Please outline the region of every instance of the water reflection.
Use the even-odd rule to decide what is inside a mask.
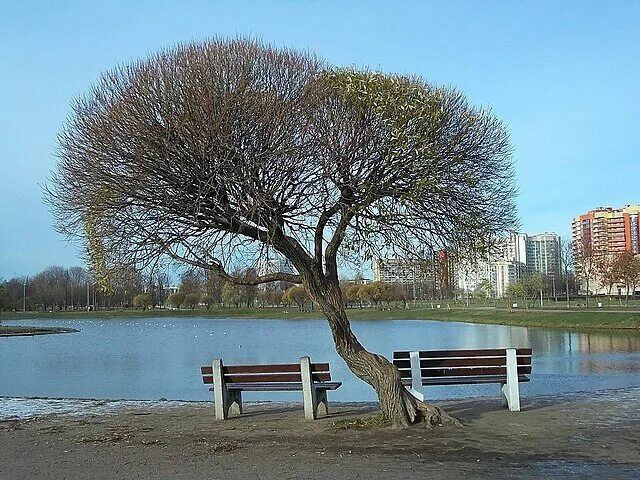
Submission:
[[[528,329],[528,337],[531,347],[538,352],[558,352],[595,354],[600,353],[628,353],[640,351],[640,334],[634,331],[622,333],[599,332],[566,332],[535,328],[537,329]]]

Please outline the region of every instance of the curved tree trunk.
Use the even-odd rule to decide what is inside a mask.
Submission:
[[[304,284],[311,298],[316,301],[326,317],[330,326],[337,352],[355,375],[373,387],[378,396],[382,412],[387,416],[395,428],[403,428],[422,421],[429,426],[446,425],[459,425],[458,421],[439,408],[417,400],[403,387],[398,369],[383,356],[369,352],[362,346],[353,333],[343,305],[342,296],[337,279],[331,280],[320,274],[314,274],[304,280]]]

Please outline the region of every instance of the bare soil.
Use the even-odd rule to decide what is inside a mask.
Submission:
[[[378,412],[375,406],[360,404],[331,405],[331,415],[315,421],[304,421],[301,405],[261,404],[249,405],[242,416],[220,422],[214,421],[212,405],[206,403],[167,408],[127,408],[110,415],[65,416],[53,415],[27,420],[0,421],[0,479],[236,479],[393,479],[556,478],[640,479],[640,388],[631,388],[588,396],[576,395],[560,398],[523,398],[523,412],[511,413],[501,408],[498,398],[443,402],[438,404],[462,421],[463,427],[417,428],[393,430],[371,425],[370,418]]]

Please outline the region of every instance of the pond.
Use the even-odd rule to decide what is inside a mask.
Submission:
[[[307,354],[316,362],[330,362],[333,379],[344,382],[340,389],[329,394],[330,401],[376,401],[375,393],[369,386],[353,376],[335,352],[327,324],[321,320],[277,320],[225,318],[164,318],[37,321],[36,325],[70,327],[81,331],[73,334],[0,338],[0,396],[148,400],[211,400],[211,394],[201,381],[199,366],[211,363],[213,357],[222,357],[226,364],[277,363],[294,363]],[[417,320],[380,320],[376,321],[353,321],[353,329],[366,348],[390,357],[393,350],[519,347],[531,347],[533,351],[533,380],[520,388],[525,405],[527,396],[559,394],[640,386],[640,336],[638,332],[586,333],[546,329]],[[498,395],[498,385],[428,387],[427,398],[436,399]],[[245,400],[300,401],[301,394],[295,392],[273,393],[246,393]],[[31,321],[2,322],[6,325],[36,324]]]

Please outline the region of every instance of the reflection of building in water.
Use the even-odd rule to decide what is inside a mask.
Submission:
[[[572,352],[572,342],[570,336],[571,334],[559,331],[536,329],[529,329],[529,336],[530,344],[535,356],[536,352],[550,352],[554,353],[561,352]]]
[[[476,324],[469,327],[469,331],[472,341],[467,348],[530,348],[529,331],[526,327],[507,326],[498,330],[486,328],[486,325]],[[472,345],[482,345],[482,347],[477,347]]]
[[[529,329],[529,338],[533,351],[546,352],[589,353],[630,353],[640,351],[640,335],[632,334],[625,335],[623,334],[615,335],[603,333],[559,332],[549,330]]]
[[[640,350],[640,337],[636,336],[616,336],[598,333],[598,334],[573,334],[579,335],[577,345],[576,351],[584,353],[604,353],[623,352],[625,353],[636,352]]]

